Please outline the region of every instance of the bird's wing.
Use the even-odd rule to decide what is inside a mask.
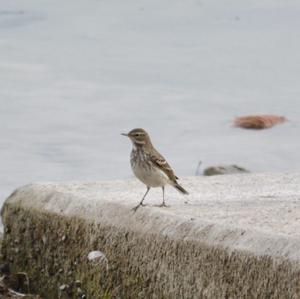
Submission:
[[[164,157],[155,150],[156,151],[151,152],[150,157],[150,159],[152,163],[166,174],[170,180],[176,182],[176,181],[178,178],[174,173],[174,172]]]

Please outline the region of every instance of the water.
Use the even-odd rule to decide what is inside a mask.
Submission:
[[[300,171],[299,115],[300,103],[300,17],[300,3],[292,1],[225,1],[162,1],[158,0],[102,1],[23,1],[2,1],[0,12],[0,204],[17,187],[35,181],[103,180],[127,178],[132,176],[129,164],[130,143],[119,134],[135,127],[143,127],[149,131],[155,144],[180,176],[194,175],[199,159],[204,167],[220,163],[236,163],[254,172],[285,171]],[[264,131],[247,131],[231,127],[234,117],[253,113],[272,113],[286,116],[290,122]]]

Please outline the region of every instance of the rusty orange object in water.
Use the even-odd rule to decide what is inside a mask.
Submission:
[[[278,124],[282,123],[286,121],[286,118],[282,116],[270,115],[251,115],[249,116],[237,117],[234,121],[234,125],[238,127],[249,129],[264,129],[272,127],[277,124]]]

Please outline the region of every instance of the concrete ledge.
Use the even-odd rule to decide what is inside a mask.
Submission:
[[[222,176],[186,178],[180,181],[192,195],[184,197],[171,188],[167,189],[167,201],[171,206],[167,208],[155,207],[161,200],[160,190],[152,190],[147,202],[149,206],[139,209],[134,215],[131,209],[140,199],[146,189],[136,180],[105,182],[37,183],[17,189],[6,201],[2,210],[2,214],[5,231],[3,243],[3,254],[16,271],[25,271],[33,278],[32,287],[46,298],[58,298],[60,285],[68,285],[70,298],[79,298],[73,287],[76,280],[80,280],[82,290],[87,294],[87,298],[102,298],[107,293],[113,298],[300,298],[300,174],[246,174]],[[88,261],[88,253],[94,250],[100,250],[108,260],[101,259],[97,262]]]

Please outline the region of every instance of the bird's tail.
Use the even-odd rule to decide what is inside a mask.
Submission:
[[[183,194],[188,195],[189,193],[180,185],[176,182],[173,186],[175,187],[173,188],[175,188],[180,192]]]

